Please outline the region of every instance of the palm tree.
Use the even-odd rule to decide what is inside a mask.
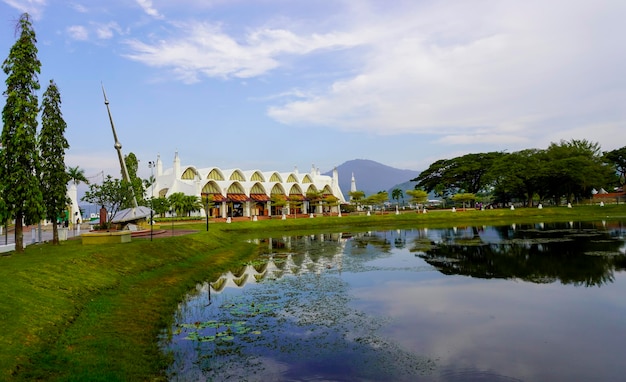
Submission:
[[[403,200],[403,191],[399,188],[394,188],[391,193],[392,199],[396,200],[396,203],[398,203],[399,199],[402,198]]]
[[[193,195],[185,195],[182,201],[182,205],[183,215],[190,216],[191,212],[200,211],[203,207],[200,197]]]
[[[70,177],[70,181],[72,181],[76,186],[80,183],[82,182],[86,184],[89,184],[89,182],[87,178],[86,178],[84,174],[84,170],[79,168],[79,166],[73,167],[69,167],[68,165],[67,172],[68,176]]]
[[[184,203],[185,194],[181,192],[177,192],[172,194],[168,197],[170,206],[171,206],[171,209],[177,213],[182,215],[184,208]]]

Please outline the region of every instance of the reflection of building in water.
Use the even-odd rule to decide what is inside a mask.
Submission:
[[[280,239],[270,239],[258,240],[259,245],[266,245],[263,257],[266,261],[245,265],[238,269],[229,271],[220,276],[216,281],[208,283],[211,292],[218,293],[227,288],[240,288],[250,283],[258,283],[266,279],[278,279],[284,276],[311,273],[319,274],[324,270],[342,270],[342,258],[345,244],[347,240],[340,234],[321,234],[296,237],[284,237]],[[332,251],[325,245],[323,253],[318,253],[314,248],[316,243],[332,243],[337,244]],[[302,252],[292,252],[292,248],[302,249]],[[207,288],[206,284],[202,289]]]

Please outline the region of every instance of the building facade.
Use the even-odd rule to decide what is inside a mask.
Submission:
[[[325,205],[320,201],[308,200],[307,194],[317,193],[323,197],[334,196],[339,204],[346,202],[339,186],[338,172],[334,168],[332,176],[322,175],[313,165],[310,173],[300,173],[296,168],[293,172],[284,173],[273,171],[230,169],[222,169],[215,167],[199,168],[192,165],[182,165],[177,151],[170,169],[164,169],[159,155],[155,165],[155,183],[147,191],[148,195],[156,198],[169,196],[177,192],[203,198],[210,197],[215,207],[209,212],[209,216],[226,218],[242,216],[246,217],[265,216],[300,213],[314,213],[318,214],[326,212],[339,213],[339,205]],[[281,208],[271,204],[272,200],[292,201]]]

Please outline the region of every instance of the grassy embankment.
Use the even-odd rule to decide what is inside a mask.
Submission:
[[[389,228],[432,227],[537,222],[626,219],[626,205],[621,206],[529,209],[481,211],[433,211],[426,214],[407,213],[398,215],[333,217],[309,219],[305,218],[224,224],[212,224],[208,234],[203,222],[178,224],[177,228],[192,228],[200,231],[196,234],[158,239],[153,241],[136,239],[128,244],[82,246],[79,240],[70,240],[57,247],[46,244],[27,247],[25,253],[0,257],[0,380],[71,380],[110,381],[159,380],[168,359],[158,351],[157,338],[159,331],[171,323],[171,316],[182,296],[200,281],[217,277],[220,273],[253,257],[257,249],[241,239],[250,236],[265,236],[323,231],[358,231]]]

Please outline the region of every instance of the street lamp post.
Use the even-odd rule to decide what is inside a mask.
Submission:
[[[150,235],[150,239],[152,242],[153,238],[153,209],[154,187],[154,180],[153,169],[156,163],[152,161],[148,161],[148,166],[151,170],[151,187],[152,189],[150,197],[150,209],[151,207],[150,216],[150,228],[151,226]]]
[[[173,236],[174,228],[174,222],[175,210],[173,209],[171,210],[170,211],[172,225],[171,232],[171,236]]]
[[[208,233],[209,229],[209,210],[210,200],[208,195],[205,196],[204,202],[206,218],[206,230]]]

